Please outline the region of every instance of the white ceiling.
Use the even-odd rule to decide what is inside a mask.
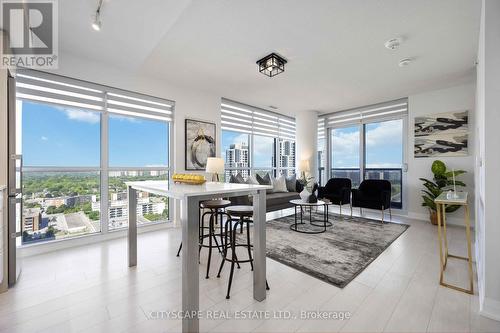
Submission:
[[[288,113],[304,110],[331,111],[388,100],[452,84],[470,77],[476,55],[480,15],[480,1],[474,0],[271,0],[140,0],[105,0],[102,12],[102,31],[94,32],[90,26],[92,14],[96,6],[97,0],[60,0],[60,50],[120,67],[126,70],[165,80],[174,84],[217,93],[222,96],[258,106],[276,105],[281,112]],[[273,78],[258,73],[255,61],[271,52],[277,52],[288,60],[285,72]],[[393,51],[386,49],[383,44],[387,39],[401,37],[405,40],[399,50]],[[415,58],[414,63],[404,68],[398,67],[398,61],[406,56]]]

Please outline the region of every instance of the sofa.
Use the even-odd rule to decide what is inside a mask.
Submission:
[[[266,196],[266,212],[270,212],[284,209],[293,207],[293,205],[288,201],[296,199],[300,199],[299,193],[303,191],[303,185],[297,180],[295,180],[295,191],[281,192],[273,192],[268,189]],[[233,205],[252,205],[252,196],[242,196],[240,197],[235,197],[229,198]],[[248,183],[241,176],[237,175],[235,176],[231,176],[230,183]],[[288,182],[293,181],[289,177]]]

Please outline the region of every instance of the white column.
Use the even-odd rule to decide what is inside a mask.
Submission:
[[[303,111],[296,113],[296,163],[298,167],[300,161],[305,159],[309,160],[311,171],[311,175],[314,176],[316,181],[318,180],[317,141],[318,132],[317,129],[317,123],[318,113],[315,111]]]

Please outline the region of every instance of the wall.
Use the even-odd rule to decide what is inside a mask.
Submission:
[[[500,216],[500,206],[498,200],[498,190],[500,186],[500,154],[498,153],[500,145],[500,134],[498,127],[500,120],[500,113],[498,109],[500,105],[500,46],[500,2],[496,0],[483,0],[478,50],[477,87],[476,105],[478,112],[478,120],[476,130],[478,134],[478,161],[476,165],[477,177],[477,204],[479,208],[476,215],[477,222],[476,235],[476,259],[478,270],[479,297],[480,313],[485,316],[493,319],[500,320],[500,241],[500,224],[498,220]]]
[[[421,196],[422,182],[418,179],[421,177],[432,178],[432,174],[430,170],[432,162],[436,159],[442,160],[450,168],[467,170],[467,174],[461,178],[468,185],[466,189],[471,195],[470,203],[474,203],[474,166],[475,142],[474,138],[475,100],[475,85],[472,81],[471,83],[409,96],[409,112],[407,150],[407,161],[408,165],[406,193],[407,210],[410,217],[428,220],[429,216],[427,208],[421,206]],[[469,155],[465,157],[414,158],[414,139],[413,130],[415,117],[424,115],[461,110],[469,110],[469,129],[471,129],[469,135]],[[448,223],[463,225],[463,210],[462,209],[449,215]],[[471,216],[473,219],[474,213],[474,207],[471,207]]]
[[[132,75],[125,71],[110,66],[80,58],[67,54],[61,54],[59,58],[59,69],[53,73],[133,91],[147,94],[175,101],[175,125],[173,129],[171,148],[171,167],[174,172],[185,172],[184,149],[184,118],[193,118],[213,122],[217,124],[217,155],[220,156],[221,133],[220,128],[220,95],[186,89],[171,85],[163,81],[143,77],[139,74]],[[179,205],[174,206],[174,220],[179,222]]]

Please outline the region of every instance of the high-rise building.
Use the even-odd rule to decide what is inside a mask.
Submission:
[[[244,143],[237,144],[231,144],[227,150],[226,148],[226,156],[225,167],[226,169],[241,168],[249,168],[249,149],[248,144]],[[239,173],[246,179],[249,175],[249,169],[243,170],[226,170],[225,176],[227,180],[233,174],[235,175]]]
[[[294,168],[295,166],[295,150],[296,150],[294,141],[285,140],[280,138],[279,143],[279,167],[282,168]]]

